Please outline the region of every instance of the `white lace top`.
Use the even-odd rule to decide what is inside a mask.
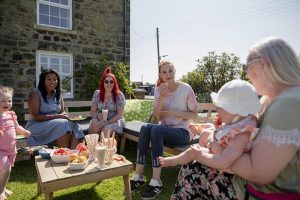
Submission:
[[[296,87],[283,92],[282,94],[272,101],[265,111],[260,117],[258,127],[259,125],[260,130],[253,144],[253,146],[263,141],[264,140],[268,140],[273,143],[279,146],[283,144],[293,144],[299,149],[291,161],[272,183],[261,188],[262,192],[282,192],[286,191],[300,193],[300,87]],[[242,187],[246,181],[241,178],[236,176],[234,180],[234,185],[239,195],[243,193]]]

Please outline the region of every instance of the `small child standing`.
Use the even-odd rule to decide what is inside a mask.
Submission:
[[[30,135],[30,132],[26,130],[18,124],[16,115],[14,111],[9,111],[12,107],[12,103],[13,89],[9,87],[0,86],[0,200],[4,200],[7,199],[6,195],[10,195],[13,193],[5,188],[8,181],[12,166],[14,166],[14,162],[16,157],[16,133],[21,134],[27,137]]]
[[[196,125],[192,125],[188,128],[194,133],[200,133],[199,140],[199,144],[192,145],[192,146],[182,153],[176,156],[164,158],[160,156],[159,160],[162,167],[173,166],[179,164],[185,164],[194,160],[198,162],[221,170],[225,170],[229,167],[241,156],[243,152],[249,151],[252,144],[253,140],[257,133],[257,119],[255,115],[259,112],[261,105],[259,99],[253,86],[246,81],[238,79],[225,83],[217,93],[212,93],[211,96],[213,102],[217,107],[217,116],[213,124]]]

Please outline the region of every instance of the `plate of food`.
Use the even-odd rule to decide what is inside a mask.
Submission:
[[[80,115],[78,116],[74,116],[67,118],[71,121],[81,121],[87,119],[87,117],[85,116]]]

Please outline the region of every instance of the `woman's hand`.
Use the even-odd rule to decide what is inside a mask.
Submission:
[[[103,120],[103,114],[102,113],[98,113],[96,119],[97,117],[98,122],[99,121]]]
[[[161,114],[162,118],[169,117],[175,117],[176,115],[176,111],[171,109],[169,109],[161,111]]]
[[[166,83],[161,83],[158,87],[158,89],[160,93],[160,94],[162,97],[167,96],[168,92],[169,94],[168,84]]]
[[[69,117],[68,113],[64,112],[63,112],[59,114],[58,113],[58,118],[68,119]]]

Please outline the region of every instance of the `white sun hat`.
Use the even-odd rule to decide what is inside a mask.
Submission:
[[[254,114],[258,113],[261,107],[261,104],[255,89],[251,84],[246,81],[238,79],[228,82],[222,86],[218,92],[218,93],[213,92],[210,95],[214,104],[218,107],[222,108],[228,112],[232,114],[237,114],[241,116],[247,116],[250,114]]]

